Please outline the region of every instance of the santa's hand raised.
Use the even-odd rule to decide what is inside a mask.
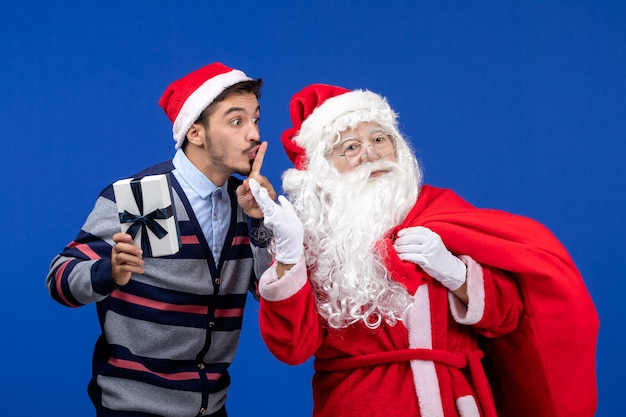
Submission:
[[[292,265],[297,263],[301,259],[304,249],[303,243],[304,233],[302,222],[297,216],[291,203],[282,195],[278,197],[279,205],[269,197],[267,189],[263,187],[254,179],[249,179],[250,190],[264,215],[264,224],[272,231],[276,248],[276,260],[287,265]]]
[[[398,232],[398,237],[394,243],[394,247],[400,259],[412,262],[420,266],[424,271],[437,280],[444,286],[452,291],[456,291],[465,283],[467,268],[465,264],[448,250],[439,235],[426,227],[417,226],[403,229]]]

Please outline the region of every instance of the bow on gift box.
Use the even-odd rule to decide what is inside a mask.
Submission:
[[[140,214],[134,214],[130,213],[125,209],[123,213],[119,213],[120,223],[132,223],[126,232],[134,239],[141,228],[141,247],[146,257],[152,257],[152,251],[147,229],[148,229],[160,240],[169,232],[154,220],[159,219],[167,219],[173,215],[173,209],[171,205],[165,208],[160,208],[155,210],[148,214],[143,215],[143,200],[142,189],[139,179],[130,183],[132,193]]]

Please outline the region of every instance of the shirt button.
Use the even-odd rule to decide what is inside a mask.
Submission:
[[[219,286],[221,284],[221,280],[220,278],[216,278],[215,280],[215,284]]]
[[[206,409],[204,408],[200,408],[199,413],[201,415],[205,413],[206,411]]]
[[[205,369],[205,365],[203,363],[199,363],[198,366],[199,369],[201,370]]]
[[[209,328],[213,328],[215,326],[215,322],[214,321],[210,321],[209,324]]]

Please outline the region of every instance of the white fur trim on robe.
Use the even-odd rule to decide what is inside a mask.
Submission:
[[[303,256],[290,270],[286,271],[283,277],[279,279],[277,275],[276,267],[276,263],[266,270],[261,277],[259,283],[259,293],[264,300],[275,302],[285,300],[296,294],[299,290],[303,288],[307,281],[307,269]]]
[[[423,360],[411,360],[410,362],[421,415],[431,417],[443,417],[444,415],[438,377],[436,371],[434,362]],[[428,288],[428,284],[422,284],[415,293],[413,305],[409,312],[405,322],[408,331],[410,348],[415,348],[432,349],[432,335],[430,302]]]
[[[474,397],[470,395],[468,395],[461,397],[457,398],[456,403],[457,409],[459,412],[460,417],[480,417],[480,413]]]
[[[478,263],[468,256],[460,256],[460,259],[467,265],[467,284],[468,304],[466,307],[451,291],[448,295],[451,313],[457,323],[467,325],[472,325],[477,323],[483,318],[485,307],[485,298],[484,277],[482,267]]]

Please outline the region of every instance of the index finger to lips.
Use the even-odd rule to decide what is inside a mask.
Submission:
[[[260,174],[260,173],[264,158],[267,148],[267,142],[263,142],[260,146],[254,159],[249,177],[254,176]]]

